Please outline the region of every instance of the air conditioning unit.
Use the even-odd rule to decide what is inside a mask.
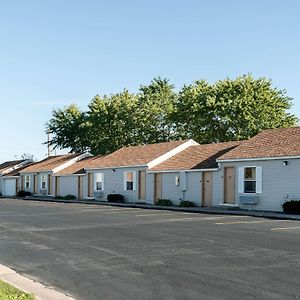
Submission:
[[[47,189],[40,189],[39,194],[43,196],[47,196]]]
[[[95,191],[94,192],[94,199],[97,201],[104,201],[104,195],[103,191],[97,191],[99,190]]]
[[[259,203],[259,199],[257,195],[243,195],[239,197],[240,203],[244,204],[245,205],[257,205]]]

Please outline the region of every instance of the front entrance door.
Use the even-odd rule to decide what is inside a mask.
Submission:
[[[203,172],[202,185],[202,206],[208,207],[212,206],[212,183],[213,173],[211,172]]]
[[[78,200],[82,200],[83,198],[83,178],[82,176],[78,176]]]
[[[48,177],[48,195],[52,195],[52,175],[49,174]]]
[[[161,173],[155,173],[154,178],[154,205],[157,201],[157,200],[162,198],[162,177]]]
[[[34,175],[34,190],[33,188],[34,192],[32,193],[37,194],[38,194],[38,176],[36,175]]]
[[[60,194],[60,178],[61,177],[57,176],[55,178],[55,196],[59,196]]]
[[[227,167],[225,168],[224,169],[224,203],[231,204],[235,204],[235,171],[234,167]]]
[[[138,188],[139,194],[139,199],[142,200],[146,200],[146,171],[139,171],[139,190]]]

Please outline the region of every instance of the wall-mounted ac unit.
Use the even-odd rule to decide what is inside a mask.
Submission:
[[[99,190],[95,191],[94,192],[94,199],[97,201],[104,201],[105,199],[104,200],[104,195],[103,191],[97,191]]]
[[[39,194],[43,196],[47,196],[47,189],[40,189]]]
[[[242,195],[240,196],[239,197],[240,203],[244,204],[245,205],[257,205],[259,203],[259,199],[257,195]]]

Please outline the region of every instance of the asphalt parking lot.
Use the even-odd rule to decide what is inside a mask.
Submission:
[[[79,300],[110,299],[300,299],[300,221],[275,220],[242,216],[215,215],[101,206],[40,202],[5,199],[0,199],[0,263],[6,265],[27,276],[73,296]]]

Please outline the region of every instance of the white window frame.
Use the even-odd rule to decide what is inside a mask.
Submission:
[[[47,175],[46,174],[42,174],[41,177],[41,189],[47,189]],[[45,185],[43,188],[43,183],[45,183]]]
[[[247,166],[239,167],[239,176],[238,181],[239,179],[238,190],[239,194],[250,195],[257,194],[261,194],[262,192],[262,167],[260,166],[255,166],[251,165],[253,166]],[[245,182],[248,181],[255,181],[256,183],[256,187],[255,192],[245,192]],[[248,168],[254,168],[255,170],[255,180],[251,179],[247,180],[246,178],[245,180],[245,169],[247,169]]]
[[[127,191],[136,191],[136,184],[137,180],[136,171],[127,171],[123,173],[124,186],[124,190]],[[127,180],[129,172],[130,173],[132,173],[132,184],[132,189],[128,189],[128,184],[126,183],[131,182]]]
[[[95,181],[94,190],[101,191],[105,190],[104,189],[104,173],[95,173]],[[100,189],[98,185],[98,183],[100,183],[102,184],[99,184],[100,185]]]
[[[25,179],[24,177],[25,181],[25,184],[24,182],[25,189],[30,189],[31,185],[31,180],[30,175],[25,175]]]

